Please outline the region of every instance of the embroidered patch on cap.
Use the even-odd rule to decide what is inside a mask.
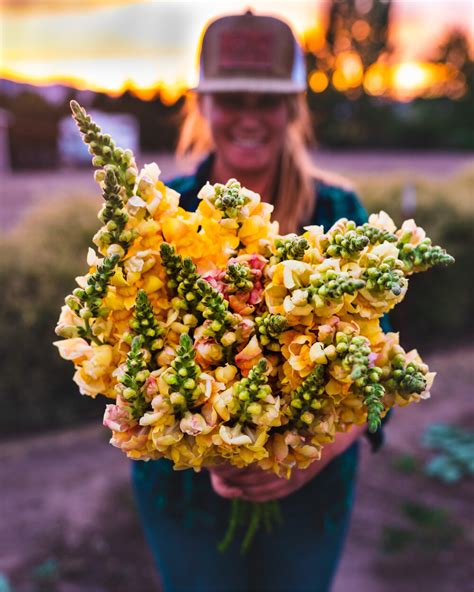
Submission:
[[[226,70],[242,69],[247,68],[266,70],[272,68],[273,61],[274,37],[272,33],[261,31],[222,31],[219,36],[219,68]]]

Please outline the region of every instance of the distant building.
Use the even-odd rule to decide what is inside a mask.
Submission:
[[[135,154],[139,151],[140,141],[139,124],[137,118],[130,114],[105,113],[105,112],[90,110],[89,114],[101,129],[105,133],[111,135],[116,145],[125,149],[129,147]],[[86,146],[83,141],[74,120],[70,116],[66,116],[59,122],[59,132],[58,145],[61,164],[70,166],[90,163],[91,157]]]

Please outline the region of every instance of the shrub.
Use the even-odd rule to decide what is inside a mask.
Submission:
[[[72,380],[71,364],[60,358],[52,342],[56,339],[54,329],[64,297],[74,288],[74,276],[85,273],[85,253],[99,224],[96,216],[98,203],[87,197],[74,197],[65,202],[44,203],[31,211],[14,231],[0,240],[0,283],[2,287],[0,294],[0,377],[0,432],[5,435],[36,429],[56,427],[101,414],[104,401],[93,402],[80,396]]]
[[[416,204],[414,212],[410,215],[424,228],[435,244],[439,244],[455,257],[457,263],[447,268],[437,268],[411,278],[407,297],[391,314],[392,323],[401,334],[406,347],[420,346],[426,350],[467,339],[474,328],[474,277],[471,258],[474,254],[474,201],[471,196],[474,183],[474,167],[468,167],[457,175],[444,179],[411,179],[406,175],[360,179],[357,187],[369,212],[383,209],[391,215],[396,223],[400,224],[407,214],[403,212],[403,194],[409,183],[416,194]]]

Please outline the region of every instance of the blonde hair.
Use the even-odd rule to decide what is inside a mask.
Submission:
[[[280,224],[280,233],[299,232],[300,228],[309,222],[315,207],[315,180],[321,180],[347,186],[347,181],[317,169],[312,162],[309,149],[314,140],[312,132],[312,124],[305,96],[300,94],[288,95],[286,99],[289,111],[289,120],[282,152],[273,216]],[[214,146],[209,125],[199,109],[198,100],[194,94],[189,94],[184,107],[182,127],[176,150],[177,157],[183,162],[196,161],[213,150]]]

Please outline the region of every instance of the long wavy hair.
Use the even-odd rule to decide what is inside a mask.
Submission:
[[[334,175],[320,170],[312,162],[309,149],[314,143],[311,119],[304,94],[286,96],[289,113],[289,122],[286,129],[286,135],[281,156],[274,206],[274,218],[280,222],[280,233],[299,232],[300,228],[309,222],[316,204],[315,195],[315,181],[320,180],[336,183],[341,186],[348,186],[347,181]],[[177,144],[176,155],[181,162],[195,162],[214,150],[214,145],[210,128],[199,107],[197,95],[189,94],[184,105],[183,118],[179,139]]]

